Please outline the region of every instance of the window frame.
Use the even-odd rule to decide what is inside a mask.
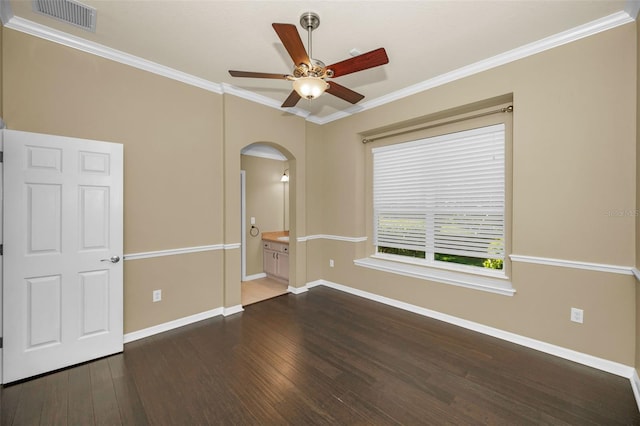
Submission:
[[[508,112],[487,115],[480,117],[476,116],[489,111],[510,106],[512,101],[504,104],[494,105],[487,108],[470,110],[462,114],[447,116],[438,120],[424,120],[419,127],[430,127],[426,129],[413,131],[409,128],[398,127],[394,129],[399,135],[382,138],[366,144],[366,181],[367,213],[366,222],[368,242],[366,253],[370,261],[356,261],[357,265],[368,266],[378,261],[383,262],[385,270],[392,272],[395,264],[398,273],[406,275],[406,269],[410,268],[415,276],[416,267],[424,268],[426,279],[431,279],[431,270],[438,276],[450,272],[452,277],[458,276],[466,280],[470,275],[495,279],[497,287],[510,289],[511,262],[509,256],[511,252],[512,201],[513,197],[512,191],[513,169],[512,161],[513,139],[513,123],[512,114]],[[462,131],[504,123],[505,140],[504,153],[505,157],[504,172],[505,197],[504,214],[504,251],[503,270],[498,270],[436,260],[429,260],[429,252],[424,259],[378,252],[373,238],[375,233],[373,197],[373,149]]]

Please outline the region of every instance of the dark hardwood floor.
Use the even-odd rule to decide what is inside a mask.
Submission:
[[[0,406],[2,425],[89,425],[93,424],[164,425],[231,424],[248,425],[293,424],[297,425],[478,424],[528,425],[551,424],[591,425],[640,424],[640,416],[628,380],[503,341],[323,287],[317,287],[302,295],[285,295],[246,307],[244,313],[224,318],[218,317],[125,345],[124,353],[2,388]]]

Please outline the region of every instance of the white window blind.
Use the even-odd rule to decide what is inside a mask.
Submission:
[[[397,144],[373,149],[373,167],[374,241],[377,246],[422,251],[426,251],[426,259],[433,259],[433,253],[451,255],[504,260],[505,174],[505,124],[499,124],[405,143]]]

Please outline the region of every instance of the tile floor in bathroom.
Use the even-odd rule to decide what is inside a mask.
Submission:
[[[243,306],[272,298],[287,293],[288,284],[271,278],[266,277],[254,280],[241,282],[241,302]]]

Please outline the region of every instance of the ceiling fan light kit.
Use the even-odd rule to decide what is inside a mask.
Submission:
[[[323,94],[329,86],[327,82],[321,78],[315,77],[302,77],[293,81],[293,87],[296,92],[303,98],[311,100],[316,98]]]
[[[320,18],[315,12],[305,12],[300,18],[300,24],[308,33],[308,54],[303,44],[297,29],[294,25],[290,24],[273,23],[272,25],[294,63],[294,69],[291,75],[283,74],[230,70],[229,73],[235,77],[282,79],[292,81],[293,90],[284,102],[281,107],[294,107],[301,98],[312,100],[321,96],[325,91],[348,102],[354,104],[360,101],[365,96],[334,82],[328,83],[326,78],[332,78],[383,65],[389,62],[385,49],[381,48],[356,56],[328,66],[321,61],[312,58],[312,31],[320,26]]]

